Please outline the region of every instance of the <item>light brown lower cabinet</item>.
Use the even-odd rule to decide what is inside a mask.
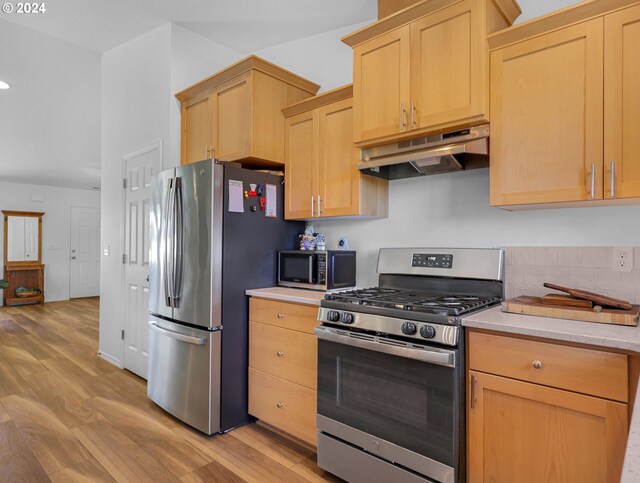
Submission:
[[[627,355],[483,333],[470,332],[468,341],[469,367],[467,382],[467,401],[468,429],[467,439],[468,483],[562,482],[601,483],[619,482],[628,434],[627,373]],[[618,401],[579,392],[580,380],[596,381],[608,372],[617,387],[605,387],[591,391],[615,395]],[[550,386],[566,384],[577,386],[572,390]],[[572,356],[576,357],[575,367],[571,366]]]
[[[269,425],[316,447],[317,375],[317,340],[312,331],[317,324],[317,306],[270,300],[252,297],[250,301],[249,342],[249,413]]]

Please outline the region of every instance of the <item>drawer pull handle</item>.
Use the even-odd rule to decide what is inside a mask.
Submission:
[[[284,356],[284,352],[280,351],[278,351],[277,354],[278,357],[282,357]]]
[[[540,369],[543,367],[543,363],[542,362],[538,360],[534,360],[532,363],[532,367],[535,369]]]
[[[283,408],[284,404],[285,403],[279,402],[276,404],[277,408]]]
[[[284,314],[280,313],[278,313],[277,316],[278,319],[280,319],[284,318]]]

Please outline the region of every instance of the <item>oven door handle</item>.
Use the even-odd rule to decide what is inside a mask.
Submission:
[[[442,349],[428,347],[420,348],[406,346],[406,347],[388,344],[381,342],[363,339],[346,335],[342,335],[331,329],[324,327],[315,327],[314,334],[320,339],[325,340],[359,348],[370,350],[412,359],[424,362],[448,367],[455,368],[455,352]]]

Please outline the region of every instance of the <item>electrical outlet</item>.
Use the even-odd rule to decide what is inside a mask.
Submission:
[[[634,264],[633,257],[633,247],[614,247],[613,249],[612,270],[620,272],[632,272]]]

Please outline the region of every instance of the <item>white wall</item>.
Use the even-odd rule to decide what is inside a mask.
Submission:
[[[340,38],[361,28],[373,22],[373,18],[370,22],[359,23],[291,42],[256,51],[255,54],[314,82],[321,85],[319,92],[322,92],[351,83],[353,78],[353,49],[339,40]]]
[[[0,209],[9,210],[45,212],[42,225],[42,262],[45,266],[45,302],[69,299],[70,229],[70,214],[72,206],[83,207],[100,207],[100,192],[91,190],[64,188],[16,183],[0,182]],[[45,198],[45,202],[35,202],[30,200],[32,195]],[[0,265],[4,259],[3,253],[4,247],[0,242]],[[3,239],[4,224],[0,228],[0,235]]]
[[[10,22],[0,20],[0,78],[13,86],[10,90],[0,92],[0,107],[0,180],[91,189],[99,184],[100,152],[100,102],[101,96],[100,57],[97,53]]]
[[[375,270],[378,249],[384,247],[410,247],[414,246],[443,247],[547,246],[637,246],[640,240],[640,224],[632,220],[640,220],[640,206],[629,206],[553,209],[512,212],[489,206],[489,170],[485,169],[436,175],[390,182],[389,199],[389,218],[376,220],[329,220],[313,223],[314,229],[326,234],[328,248],[335,249],[340,237],[347,236],[350,248],[358,251],[358,286],[375,286],[377,279]]]
[[[180,158],[180,102],[174,97],[176,93],[219,71],[244,57],[241,53],[228,48],[175,24],[171,24],[171,61],[170,108],[170,155],[165,164],[166,167],[178,165]]]
[[[123,293],[121,260],[123,244],[122,226],[123,222],[122,194],[123,157],[163,139],[163,160],[167,160],[169,129],[170,53],[171,25],[167,24],[104,54],[102,58],[102,185],[101,245],[110,247],[110,255],[101,257],[100,351],[118,365],[122,359],[123,349],[120,333],[123,327]]]

